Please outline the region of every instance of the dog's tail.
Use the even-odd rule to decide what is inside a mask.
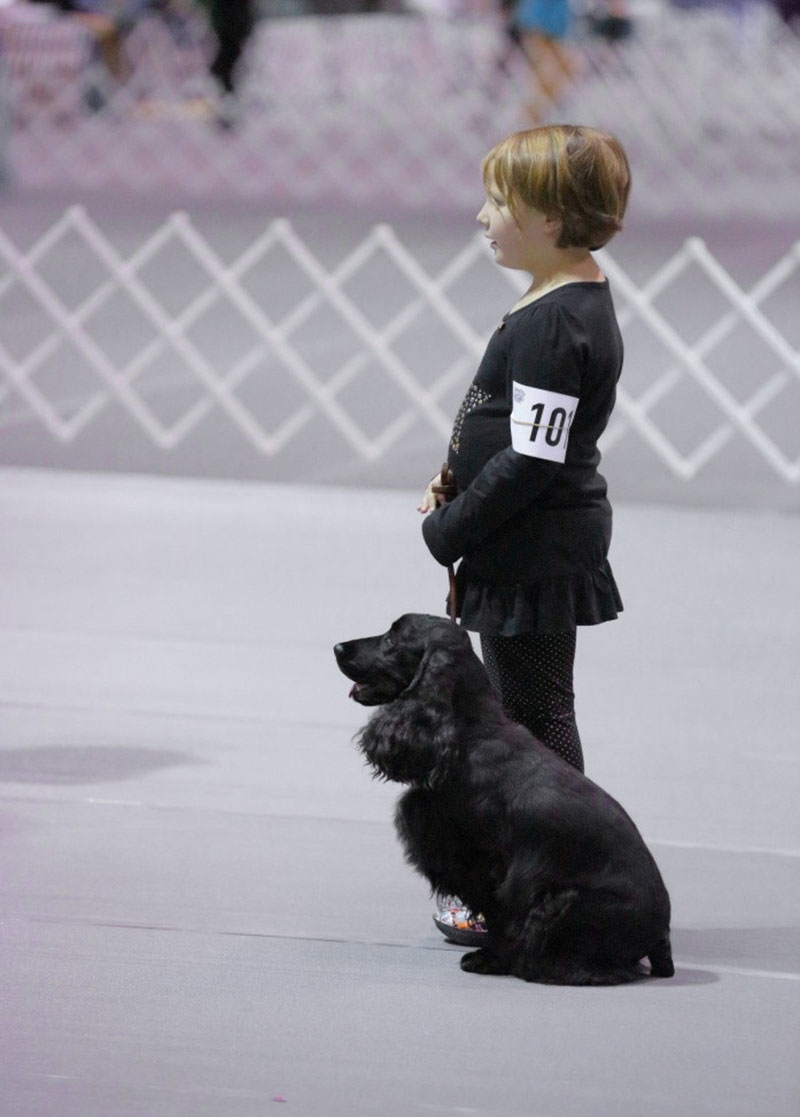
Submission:
[[[555,962],[541,964],[524,969],[512,968],[513,973],[527,981],[543,984],[582,986],[610,986],[626,984],[646,979],[648,975],[647,970],[639,964],[626,964],[599,966],[571,961],[560,960]]]
[[[539,958],[534,966],[522,967],[512,967],[512,971],[526,980],[546,984],[559,984],[585,986],[606,986],[626,984],[651,977],[666,978],[673,977],[675,970],[671,953],[669,935],[663,938],[648,952],[649,970],[639,962],[602,964],[562,958],[545,960]]]
[[[670,978],[674,976],[675,970],[671,952],[671,944],[668,934],[658,942],[648,953],[648,957],[651,967],[650,972],[652,977]]]

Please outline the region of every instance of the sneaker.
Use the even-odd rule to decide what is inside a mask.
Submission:
[[[473,915],[465,906],[458,904],[446,906],[433,916],[434,923],[448,941],[463,946],[474,946],[478,947],[484,945],[486,940],[487,930],[481,914]]]

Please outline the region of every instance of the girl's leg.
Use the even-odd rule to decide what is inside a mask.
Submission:
[[[485,668],[508,716],[530,730],[537,738],[580,771],[584,770],[581,742],[575,718],[573,676],[576,642],[576,632],[536,635],[527,633],[509,637],[481,634],[481,646]]]
[[[538,739],[579,770],[583,772],[583,754],[574,712],[573,671],[577,633],[571,632],[540,636],[528,634],[510,637],[480,635],[484,665],[509,717],[528,728]],[[480,946],[486,933],[482,915],[472,913],[457,901],[441,909],[435,919],[436,925],[449,940],[464,946]]]

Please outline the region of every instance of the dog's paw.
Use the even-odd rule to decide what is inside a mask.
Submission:
[[[463,955],[460,961],[461,968],[466,972],[485,974],[503,974],[509,972],[498,957],[492,954],[486,948],[481,948]]]

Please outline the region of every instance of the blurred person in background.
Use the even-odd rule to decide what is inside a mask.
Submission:
[[[800,35],[800,0],[775,0],[776,9],[779,16],[789,29]]]
[[[604,39],[610,43],[620,42],[629,39],[633,32],[633,24],[628,7],[627,0],[608,0],[608,3],[592,9],[585,14],[585,22],[590,33]]]
[[[254,29],[256,17],[254,0],[200,0],[201,5],[206,7],[210,24],[215,38],[215,51],[209,67],[211,74],[220,88],[221,99],[218,121],[224,127],[230,127],[235,123],[236,91],[239,64],[246,45]]]
[[[120,18],[127,5],[120,3],[115,4],[112,0],[45,0],[52,6],[76,19],[85,26],[95,40],[99,54],[110,76],[119,83],[124,83],[130,75],[131,69],[123,48],[123,28],[127,28],[129,23],[127,17]],[[147,0],[131,0],[131,5],[138,10]],[[42,0],[32,0],[32,2],[42,2]]]
[[[533,82],[532,96],[525,106],[530,122],[534,126],[547,120],[557,107],[577,73],[577,57],[567,42],[573,20],[569,0],[516,0],[510,12],[511,33],[523,51],[530,65]]]
[[[130,77],[133,68],[125,49],[125,40],[143,17],[153,13],[163,17],[176,39],[180,40],[185,21],[190,11],[190,0],[45,0],[52,6],[83,24],[94,38],[97,50],[107,75],[118,85],[124,85]],[[89,108],[97,110],[103,108],[110,93],[104,81],[96,81],[88,88],[86,100]],[[31,0],[38,3],[44,0]]]
[[[634,29],[626,0],[604,0],[587,10],[580,7],[574,12],[570,0],[501,0],[501,9],[505,17],[509,48],[498,61],[499,68],[507,73],[511,53],[517,49],[522,51],[530,67],[533,81],[533,96],[526,106],[526,114],[534,127],[553,115],[576,76],[579,68],[578,54],[569,47],[569,38],[579,17],[590,35],[615,43],[629,39]],[[777,0],[781,2],[800,4],[800,0]]]

